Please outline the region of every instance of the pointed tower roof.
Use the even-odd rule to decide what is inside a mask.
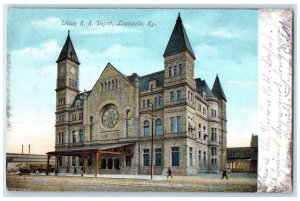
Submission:
[[[222,88],[222,86],[219,79],[218,75],[217,75],[212,89],[212,93],[217,97],[220,99],[222,99],[226,101],[227,103],[227,100],[224,92]]]
[[[71,40],[70,36],[70,32],[68,29],[68,35],[64,45],[58,58],[56,62],[58,63],[67,59],[68,59],[78,64],[80,64],[80,63],[77,57],[76,52]]]
[[[163,57],[167,56],[184,51],[188,51],[193,58],[196,59],[195,57],[191,46],[187,35],[179,13],[177,18],[176,23],[170,38],[166,48]]]

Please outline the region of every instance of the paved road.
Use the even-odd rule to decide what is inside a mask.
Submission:
[[[256,178],[248,175],[232,175],[229,180],[221,180],[219,175],[210,174],[207,176],[177,177],[170,179],[165,179],[165,177],[161,177],[162,179],[151,180],[143,178],[113,178],[89,177],[89,174],[85,177],[75,176],[55,176],[33,175],[18,176],[16,175],[7,175],[7,187],[8,191],[84,191],[111,192],[256,192]]]

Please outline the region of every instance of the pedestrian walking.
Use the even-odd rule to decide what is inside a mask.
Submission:
[[[168,168],[167,175],[168,173],[167,178],[170,176],[172,179],[172,173],[170,168]]]
[[[77,175],[77,170],[75,166],[74,169],[73,174],[76,175]]]
[[[84,166],[82,166],[81,169],[81,176],[85,175],[84,174]]]
[[[221,178],[222,180],[225,176],[227,180],[228,180],[226,168],[223,168],[222,178]]]

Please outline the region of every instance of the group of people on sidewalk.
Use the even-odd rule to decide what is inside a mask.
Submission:
[[[222,176],[221,178],[222,180],[225,176],[228,181],[227,171],[225,167],[222,172]],[[168,166],[167,174],[167,178],[172,177],[170,178],[174,178],[172,176],[172,172],[170,168]],[[85,172],[85,167],[83,166],[80,168],[81,172],[81,176],[83,176]],[[77,175],[77,171],[76,167],[74,167],[73,174],[76,175]]]
[[[221,180],[222,179],[223,179],[225,176],[228,181],[227,171],[226,168],[223,168]],[[172,179],[172,172],[170,168],[168,168],[167,173],[167,178],[169,178],[169,175]]]
[[[81,173],[81,176],[83,176],[85,172],[85,168],[83,165],[80,169]],[[73,172],[74,175],[77,175],[77,171],[76,167],[74,167]]]

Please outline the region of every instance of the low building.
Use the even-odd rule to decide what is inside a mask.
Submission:
[[[257,172],[257,167],[258,147],[258,136],[252,134],[250,145],[250,147],[243,147],[227,148],[227,168],[231,170],[233,172]]]
[[[32,171],[32,172],[36,170],[37,169],[41,171],[46,171],[47,165],[47,155],[30,154],[10,153],[6,153],[6,171],[9,172],[15,172],[19,170],[20,169],[28,169]],[[54,158],[49,161],[50,169],[50,170],[55,168],[55,160]]]

